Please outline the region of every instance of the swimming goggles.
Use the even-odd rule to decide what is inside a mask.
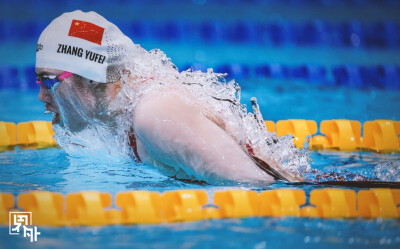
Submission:
[[[54,75],[48,76],[41,76],[36,74],[37,79],[36,83],[39,85],[43,85],[49,90],[50,90],[54,91],[58,86],[62,80],[69,77],[73,75],[73,73],[65,71],[59,76],[58,77]]]

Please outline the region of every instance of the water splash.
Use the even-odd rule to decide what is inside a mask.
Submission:
[[[113,130],[101,125],[93,126],[91,125],[79,132],[72,132],[56,124],[53,126],[56,136],[55,136],[57,144],[61,146],[70,158],[81,160],[90,160],[91,163],[109,164],[118,163],[131,162],[131,148],[126,144],[121,142],[119,138],[113,131]]]
[[[71,156],[107,157],[116,160],[126,160],[127,156],[133,154],[129,144],[128,135],[132,126],[132,113],[144,95],[156,89],[175,89],[180,92],[183,99],[192,104],[199,104],[205,109],[204,113],[210,118],[222,123],[225,130],[246,150],[250,147],[254,155],[270,164],[275,165],[281,170],[294,177],[301,177],[302,173],[310,169],[307,153],[308,149],[300,150],[295,147],[291,136],[277,137],[275,133],[268,132],[266,128],[256,100],[252,99],[253,112],[248,111],[246,105],[241,105],[241,87],[233,80],[226,83],[224,74],[215,73],[211,68],[206,72],[188,70],[181,72],[162,51],[157,49],[148,51],[135,44],[129,60],[125,62],[125,70],[121,70],[121,77],[122,88],[114,101],[109,104],[110,113],[119,114],[114,116],[116,122],[114,127],[99,124],[88,120],[88,125],[84,130],[77,133],[70,132],[59,127],[55,127],[57,141]],[[81,104],[74,107],[80,109]]]

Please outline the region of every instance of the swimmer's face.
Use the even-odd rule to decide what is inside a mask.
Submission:
[[[89,124],[95,122],[108,122],[111,118],[107,109],[109,102],[115,97],[119,90],[120,86],[120,82],[105,84],[97,83],[77,75],[71,75],[73,76],[61,80],[58,86],[53,90],[47,89],[45,85],[40,85],[39,100],[45,103],[45,109],[53,113],[52,124],[58,124],[74,132],[82,130]],[[43,77],[47,76],[54,77],[59,77],[64,71],[54,69],[36,68],[36,75]]]

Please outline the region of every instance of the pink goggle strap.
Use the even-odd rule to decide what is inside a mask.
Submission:
[[[66,72],[64,72],[58,77],[60,81],[61,80],[62,80],[69,77],[73,75],[73,73],[65,71]]]
[[[66,72],[63,72],[58,78],[57,76],[58,81],[59,79],[60,81],[73,75],[73,73],[65,71]],[[36,83],[40,85],[41,84],[43,83],[40,81],[36,81]]]

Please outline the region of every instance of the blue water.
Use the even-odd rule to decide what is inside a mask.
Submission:
[[[37,242],[31,243],[21,236],[8,237],[8,228],[0,227],[0,241],[8,240],[7,248],[71,248],[77,245],[81,248],[181,248],[253,248],[257,249],[292,248],[316,248],[320,249],[355,248],[397,248],[400,243],[400,220],[360,220],[356,219],[344,220],[329,220],[298,218],[248,218],[244,219],[229,219],[158,225],[118,226],[96,227],[77,227],[49,228],[41,227],[41,234]]]
[[[272,1],[231,1],[219,0],[217,4],[204,0],[182,1],[178,0],[150,1],[133,1],[119,0],[119,2],[83,0],[58,2],[49,0],[0,2],[0,66],[14,66],[21,70],[34,65],[35,58],[36,40],[41,28],[63,12],[77,9],[97,11],[119,25],[123,31],[129,33],[134,42],[148,49],[159,48],[165,52],[179,68],[195,64],[213,67],[226,63],[242,63],[250,66],[273,63],[291,66],[305,64],[320,65],[328,69],[327,79],[332,79],[329,69],[338,65],[391,65],[400,66],[400,47],[366,49],[363,45],[365,37],[353,29],[361,39],[361,45],[329,47],[325,44],[301,47],[288,43],[278,46],[250,41],[232,43],[221,41],[188,40],[138,36],[126,25],[133,21],[153,21],[160,22],[188,20],[192,22],[225,21],[231,24],[243,20],[266,22],[285,21],[295,25],[315,20],[332,23],[359,21],[364,25],[389,20],[400,24],[397,1],[372,1],[367,0],[347,1],[312,0],[315,5],[304,4],[304,0]],[[40,226],[38,242],[32,243],[21,236],[9,236],[7,226],[0,226],[0,248],[24,248],[28,247],[53,248],[115,248],[119,247],[140,248],[313,248],[400,248],[400,219],[318,219],[284,218],[223,219],[171,224],[91,227],[68,227],[52,228]],[[235,185],[215,186],[181,182],[164,176],[148,165],[137,165],[130,163],[100,162],[93,158],[81,159],[71,158],[60,148],[33,150],[16,147],[14,151],[0,152],[0,191],[18,194],[33,190],[46,190],[66,194],[83,190],[93,190],[115,194],[122,191],[145,190],[161,192],[182,189],[203,189],[211,196],[216,191],[238,188],[258,191],[279,188],[298,188],[304,190],[308,198],[311,190],[324,187],[312,185],[293,185],[282,182],[264,186]],[[347,119],[363,121],[378,119],[400,120],[400,92],[373,88],[356,88],[331,86],[296,80],[269,79],[252,77],[238,81],[242,87],[242,100],[250,107],[250,97],[256,96],[265,120],[305,119],[318,121],[333,119]],[[348,172],[373,178],[376,165],[400,160],[400,154],[380,154],[368,152],[311,151],[310,155],[312,168],[327,172]],[[19,122],[35,120],[51,120],[51,116],[44,115],[44,105],[37,100],[37,89],[27,91],[0,88],[0,121]],[[10,24],[23,24],[31,29],[19,31],[6,26]]]
[[[132,190],[165,191],[183,189],[205,189],[211,194],[216,191],[228,188],[243,188],[257,190],[264,190],[294,186],[283,182],[277,182],[271,185],[255,186],[241,184],[220,186],[187,183],[170,178],[163,175],[149,165],[129,163],[105,163],[95,159],[71,158],[61,149],[53,148],[33,150],[29,149],[22,150],[18,148],[14,151],[0,153],[0,160],[2,164],[0,170],[0,189],[5,192],[9,192],[16,195],[22,192],[34,190],[44,190],[66,194],[83,190],[91,190],[107,192],[113,195],[119,192]],[[328,172],[350,172],[370,177],[374,176],[374,167],[378,164],[400,160],[400,154],[380,154],[368,152],[352,152],[312,151],[310,155],[312,168]],[[317,186],[299,186],[308,193]]]
[[[170,248],[214,248],[218,247],[231,248],[338,248],[400,248],[400,220],[372,220],[352,219],[348,220],[292,218],[251,218],[249,219],[232,219],[158,225],[154,226],[123,226],[89,227],[38,228],[42,233],[37,242],[31,244],[21,236],[9,236],[7,227],[0,227],[0,242],[8,248],[23,248],[27,246],[46,248],[68,248],[78,244],[88,248],[141,247],[149,247]],[[93,190],[115,194],[122,191],[137,190],[147,190],[161,192],[180,189],[203,189],[211,196],[216,191],[235,188],[253,189],[257,191],[280,188],[299,188],[304,190],[308,197],[311,190],[324,187],[307,185],[295,186],[280,182],[267,186],[251,186],[245,185],[215,186],[186,183],[169,178],[159,173],[149,165],[141,165],[99,162],[93,159],[78,159],[70,158],[60,148],[52,148],[36,150],[17,148],[13,151],[0,152],[0,191],[17,194],[32,190],[46,190],[66,194],[83,190]],[[249,100],[253,95],[257,97],[264,119],[275,121],[294,118],[314,120],[318,122],[329,119],[347,119],[363,121],[378,119],[400,120],[400,92],[379,89],[364,89],[318,85],[307,82],[288,80],[271,80],[252,77],[241,81],[243,102],[250,106]],[[400,160],[400,154],[380,154],[368,152],[344,152],[314,151],[310,153],[312,167],[327,172],[350,172],[373,178],[376,165]],[[25,91],[6,89],[0,89],[0,121],[20,122],[34,120],[51,120],[51,116],[44,115],[44,105],[37,100],[38,89]],[[173,56],[183,61],[192,58],[183,52],[174,50]],[[30,60],[28,56],[16,66],[28,64]],[[216,58],[220,64],[223,60],[223,56]],[[225,46],[227,52],[234,47]],[[203,51],[211,51],[207,47],[203,47]]]
[[[31,244],[25,237],[8,235],[8,227],[0,225],[0,240],[5,248],[23,248],[27,247],[54,248],[69,248],[78,244],[86,248],[147,247],[168,248],[293,248],[374,248],[400,248],[400,220],[364,219],[347,219],[269,218],[249,218],[247,219],[228,219],[171,224],[153,225],[89,227],[71,227],[53,228],[39,227],[40,235],[37,242]],[[264,186],[235,185],[217,186],[187,183],[164,176],[148,165],[136,165],[132,163],[105,163],[92,158],[70,158],[62,149],[52,148],[32,150],[17,147],[14,151],[0,152],[0,192],[10,192],[16,196],[20,193],[33,190],[45,190],[66,194],[83,190],[93,190],[115,194],[122,191],[137,190],[145,190],[161,192],[182,189],[201,189],[206,191],[211,199],[215,191],[238,188],[250,189],[259,191],[280,188],[301,188],[309,195],[311,190],[325,186],[299,185],[295,186],[282,182]],[[276,117],[307,118],[319,121],[326,118],[351,118],[361,120],[396,117],[399,113],[397,107],[391,104],[399,95],[395,92],[370,91],[349,89],[312,88],[302,83],[286,85],[271,83],[244,88],[244,99],[257,94],[265,118]],[[400,154],[380,154],[368,152],[354,152],[312,151],[310,155],[312,168],[328,172],[350,172],[373,178],[375,165],[400,160]],[[48,120],[51,118],[43,114],[43,106],[36,98],[37,92],[13,92],[0,90],[0,120],[16,122],[32,120]],[[369,105],[368,97],[377,104]],[[310,101],[311,98],[318,98],[319,102]],[[341,99],[341,107],[334,106]]]
[[[364,219],[319,219],[297,218],[249,218],[245,219],[224,219],[172,224],[92,227],[65,227],[57,228],[39,227],[40,235],[37,242],[31,244],[25,237],[8,235],[8,227],[0,225],[0,240],[5,248],[70,248],[78,244],[83,248],[114,248],[118,247],[141,248],[153,247],[158,248],[290,248],[356,248],[398,248],[400,244],[400,220]],[[36,150],[19,150],[0,153],[0,190],[17,194],[32,190],[46,190],[65,194],[82,190],[92,190],[111,193],[114,197],[117,192],[131,190],[147,190],[161,192],[180,189],[202,189],[207,191],[210,197],[214,191],[236,188],[260,190],[293,187],[282,182],[263,187],[256,187],[235,185],[231,186],[216,186],[185,183],[163,176],[146,165],[138,166],[131,164],[102,164],[93,160],[77,160],[69,158],[61,149],[55,148]],[[400,155],[384,155],[371,153],[311,152],[312,167],[327,171],[336,170],[345,170],[367,175],[378,162],[388,162],[400,159]],[[313,186],[294,186],[305,190],[308,196]]]
[[[400,92],[380,89],[361,89],[345,87],[318,85],[307,82],[288,80],[273,80],[252,78],[245,80],[238,81],[242,87],[242,102],[249,106],[251,97],[257,97],[264,120],[270,120],[275,121],[289,119],[300,119],[315,120],[317,123],[323,120],[338,119],[345,119],[356,120],[363,122],[370,120],[381,119],[400,120]],[[51,121],[51,116],[44,114],[44,105],[37,100],[38,89],[23,92],[10,89],[0,89],[0,120],[12,122],[21,122],[33,120],[44,120]]]

